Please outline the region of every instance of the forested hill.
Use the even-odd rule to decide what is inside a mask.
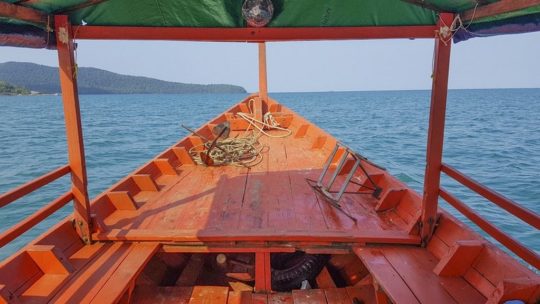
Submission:
[[[95,68],[82,67],[78,69],[78,85],[80,94],[151,94],[155,93],[168,94],[195,93],[246,93],[245,89],[239,86],[223,84],[213,84],[205,85],[170,82],[146,77],[123,75]],[[0,81],[4,81],[13,85],[46,94],[60,93],[60,89],[58,72],[58,68],[31,63],[17,62],[8,62],[4,63],[0,63]]]

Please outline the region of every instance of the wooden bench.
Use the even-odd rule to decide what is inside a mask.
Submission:
[[[136,278],[160,246],[158,243],[97,243],[82,247],[66,257],[63,252],[52,245],[32,245],[20,255],[25,259],[18,262],[17,258],[5,266],[16,272],[18,268],[27,269],[36,268],[33,278],[17,290],[11,290],[8,295],[10,297],[7,302],[22,303],[43,303],[47,302],[60,303],[111,303],[120,301],[123,297],[128,298],[134,286]]]
[[[427,250],[423,248],[400,246],[375,247],[357,248],[355,252],[369,270],[377,287],[382,289],[388,298],[396,303],[486,303],[486,298],[465,280],[460,276],[440,276],[433,272],[439,261]],[[382,295],[376,291],[376,295]]]

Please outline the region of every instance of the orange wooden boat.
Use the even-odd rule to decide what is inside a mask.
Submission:
[[[460,22],[469,21],[468,31],[494,29],[518,22],[500,16],[533,16],[539,1],[498,1],[453,7],[452,1],[390,1],[363,7],[375,15],[386,9],[401,12],[388,20],[382,17],[380,24],[366,24],[360,15],[354,24],[343,25],[331,17],[333,0],[324,8],[302,0],[296,9],[290,1],[279,1],[281,11],[268,27],[257,28],[220,24],[219,17],[207,15],[209,0],[176,7],[170,2],[159,9],[174,12],[189,11],[194,20],[169,20],[168,24],[126,16],[120,1],[49,1],[53,7],[44,7],[41,1],[0,1],[0,16],[14,21],[0,36],[3,45],[57,48],[67,131],[69,164],[0,196],[0,208],[69,173],[72,178],[72,189],[34,214],[0,235],[0,246],[4,246],[72,200],[74,213],[0,264],[0,303],[376,303],[538,303],[540,299],[539,253],[510,237],[440,186],[441,171],[536,229],[540,229],[540,216],[441,162],[450,53],[452,35],[458,35]],[[260,89],[174,145],[90,201],[88,194],[74,58],[74,38],[221,41],[247,41],[259,43]],[[265,41],[344,39],[374,39],[379,38],[432,38],[436,43],[424,194],[418,194],[385,170],[340,143],[329,134],[271,98],[267,94]],[[437,206],[440,196],[518,257],[511,256]],[[298,9],[310,9],[324,12],[324,23],[298,25],[283,16]],[[247,22],[260,27],[261,18]],[[133,2],[131,9],[141,9],[139,2]],[[362,5],[348,0],[341,5]],[[149,16],[157,13],[147,7]]]

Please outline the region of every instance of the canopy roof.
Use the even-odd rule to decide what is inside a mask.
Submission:
[[[478,36],[522,32],[540,30],[540,0],[305,0],[272,0],[275,8],[274,17],[267,27],[340,27],[403,26],[432,25],[436,24],[439,12],[450,12],[458,14],[463,22],[463,26],[454,38],[459,41]],[[68,15],[72,24],[77,25],[170,27],[210,27],[241,28],[247,26],[241,15],[242,0],[0,0],[0,35],[43,32],[52,25],[52,16],[62,14]],[[0,45],[4,41],[0,37]]]

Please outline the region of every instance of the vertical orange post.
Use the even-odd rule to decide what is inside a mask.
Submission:
[[[451,44],[451,32],[448,27],[452,24],[453,18],[453,14],[447,13],[441,13],[439,18],[438,29],[435,40],[435,46],[431,103],[427,146],[426,165],[422,206],[421,227],[421,235],[423,244],[426,245],[430,238],[434,230],[437,213],[443,148],[445,119],[448,85]]]
[[[255,292],[271,292],[271,273],[270,252],[257,252],[255,255]]]
[[[89,199],[87,191],[87,179],[84,148],[78,93],[76,74],[77,69],[74,58],[74,53],[75,47],[72,37],[71,27],[67,16],[59,15],[55,17],[55,29],[57,44],[59,63],[59,71],[66,128],[69,164],[71,168],[72,186],[72,191],[74,198],[74,206],[75,226],[82,240],[86,243],[90,243],[90,210]]]
[[[263,116],[263,104],[266,104],[268,100],[267,77],[266,52],[266,46],[265,42],[258,43],[259,59],[259,99],[254,106],[254,114],[256,119],[262,120]]]

